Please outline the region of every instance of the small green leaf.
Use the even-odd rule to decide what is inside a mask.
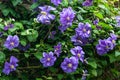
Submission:
[[[97,71],[95,70],[93,70],[91,71],[94,76],[97,76]]]
[[[5,60],[5,54],[4,53],[0,51],[0,63],[3,63]]]
[[[115,51],[115,56],[117,56],[115,57],[120,56],[120,51]]]
[[[96,62],[92,61],[93,62],[88,62],[88,64],[94,68],[97,68],[97,66]]]

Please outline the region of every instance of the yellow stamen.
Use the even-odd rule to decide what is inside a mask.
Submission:
[[[77,54],[79,58],[81,55],[80,53]]]
[[[50,61],[50,58],[47,58],[47,61]]]
[[[14,65],[11,65],[10,68],[13,69],[14,67]]]
[[[70,17],[67,17],[67,20],[70,20]]]
[[[42,16],[43,15],[47,15],[47,14],[45,11],[41,11]]]
[[[72,66],[71,62],[70,64],[69,62],[68,67],[70,67],[71,69]]]
[[[14,46],[14,42],[9,43],[13,46]]]

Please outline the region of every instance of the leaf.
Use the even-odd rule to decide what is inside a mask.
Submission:
[[[42,53],[38,52],[36,53],[34,53],[34,55],[37,59],[41,59],[42,57]]]
[[[22,39],[21,41],[20,39],[20,43],[24,46],[26,46],[27,42],[26,44],[26,39]]]
[[[103,19],[104,18],[101,12],[96,12],[98,11],[94,12],[94,15],[101,19]]]
[[[120,56],[120,52],[119,51],[115,51],[115,56],[117,56],[115,57]]]
[[[97,66],[96,62],[92,61],[93,62],[88,62],[88,64],[94,68],[97,68]]]
[[[97,71],[95,70],[93,70],[91,71],[94,76],[97,76]]]
[[[0,63],[3,63],[5,60],[5,54],[4,53],[0,51]]]
[[[30,7],[31,11],[32,10],[39,6],[39,4],[37,3],[33,3]]]
[[[9,9],[3,9],[2,12],[4,16],[7,16],[9,13],[10,12]]]
[[[22,0],[11,0],[13,5],[13,6],[17,6],[21,1]]]

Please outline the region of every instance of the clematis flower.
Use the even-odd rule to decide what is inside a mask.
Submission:
[[[10,62],[5,62],[4,68],[3,71],[4,74],[9,75],[11,73],[9,72],[15,71],[17,66],[18,66],[17,62],[19,62],[17,58],[13,56],[10,57]]]
[[[84,54],[85,54],[81,47],[80,46],[76,46],[76,47],[71,49],[70,51],[76,58],[77,59],[83,62],[84,60]]]
[[[6,40],[4,44],[4,46],[10,50],[11,50],[19,45],[19,39],[17,35],[13,36],[9,35]]]
[[[102,55],[106,53],[114,48],[113,43],[109,40],[105,39],[103,40],[99,40],[99,44],[96,45],[97,53],[100,55]]]
[[[85,45],[89,42],[88,38],[83,38],[77,34],[76,34],[71,37],[71,41],[74,42],[74,45],[79,45],[84,46]]]
[[[62,31],[64,31],[69,27],[71,26],[75,16],[75,12],[73,11],[71,7],[67,7],[69,8],[63,8],[62,12],[60,14],[60,21],[61,25],[59,29]]]
[[[55,61],[56,61],[56,57],[54,56],[53,52],[49,52],[49,54],[48,54],[44,52],[43,54],[43,58],[41,59],[40,60],[40,61],[43,65],[45,67],[53,66]]]
[[[78,60],[74,57],[70,57],[69,59],[67,56],[61,64],[61,67],[64,72],[69,73],[76,71],[76,70],[78,66]]]
[[[51,0],[51,4],[52,3],[57,6],[63,1],[61,0]]]
[[[77,34],[83,38],[87,38],[90,37],[91,33],[91,25],[89,23],[83,24],[85,23],[79,23],[78,28],[75,29],[76,33],[79,33]]]
[[[93,4],[93,0],[86,0],[81,4],[84,6],[91,6]]]
[[[42,6],[44,7],[39,7],[39,8],[41,11],[37,17],[37,21],[42,23],[45,24],[50,24],[52,19],[53,21],[55,19],[55,15],[51,14],[50,15],[50,11],[55,10],[56,10],[56,9],[50,6]]]
[[[99,19],[97,19],[93,21],[94,26],[95,25],[98,25],[99,21]]]
[[[54,46],[54,54],[58,55],[57,56],[58,58],[61,52],[62,52],[61,47],[62,46],[61,43],[58,43],[57,46]]]

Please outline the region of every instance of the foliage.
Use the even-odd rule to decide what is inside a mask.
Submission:
[[[62,2],[60,5],[56,6],[52,4],[50,0],[37,0],[37,2],[35,2],[28,0],[1,0],[0,3],[0,32],[4,33],[3,34],[0,38],[0,80],[20,80],[18,79],[25,80],[57,80],[55,79],[62,80],[81,80],[81,79],[83,75],[83,70],[87,70],[88,71],[86,80],[119,80],[120,78],[120,27],[116,27],[116,22],[115,17],[119,15],[119,1],[117,0],[93,0],[93,4],[89,7],[85,6],[81,6],[84,1],[85,0],[62,0]],[[61,69],[60,64],[63,62],[64,58],[72,56],[70,49],[75,47],[75,45],[71,42],[71,38],[75,33],[75,28],[77,28],[79,22],[83,22],[84,23],[88,22],[91,25],[92,29],[90,40],[92,41],[90,43],[85,45],[86,46],[81,46],[83,49],[85,53],[85,59],[86,63],[82,63],[80,60],[78,67],[76,71],[72,73],[66,73]],[[118,37],[115,48],[107,53],[101,56],[97,54],[96,47],[97,44],[99,39],[105,39],[109,37],[111,32],[114,32]],[[59,15],[63,8],[68,8],[68,6],[72,8],[76,14],[73,22],[71,27],[68,27],[66,31],[62,33],[61,32],[58,28],[60,25],[60,15]],[[45,68],[40,62],[40,60],[43,56],[42,52],[46,52],[48,53],[51,51],[55,52],[54,51],[54,46],[58,44],[60,42],[62,45],[62,53],[60,53],[60,57],[58,57],[53,66]],[[36,18],[37,16],[40,12],[38,8],[38,6],[45,6],[43,5],[48,5],[52,6],[56,8],[56,10],[50,12],[56,16],[55,18],[56,19],[51,21],[50,25],[39,23]],[[19,47],[12,49],[14,50],[9,50],[4,47],[4,44],[8,35],[18,35],[20,43],[22,46],[31,45],[27,48],[24,48],[25,50],[18,48]],[[4,63],[10,59],[10,56],[14,56],[18,58],[19,60],[19,66],[18,66],[16,71],[10,73],[10,75],[5,75],[2,71],[4,67]],[[10,23],[13,24],[15,28],[11,28],[6,31],[4,29],[5,26]],[[100,31],[92,22],[97,19],[99,19],[99,23],[97,25],[101,27]],[[52,31],[56,31],[56,34],[54,35],[54,39],[48,38],[51,34]]]

